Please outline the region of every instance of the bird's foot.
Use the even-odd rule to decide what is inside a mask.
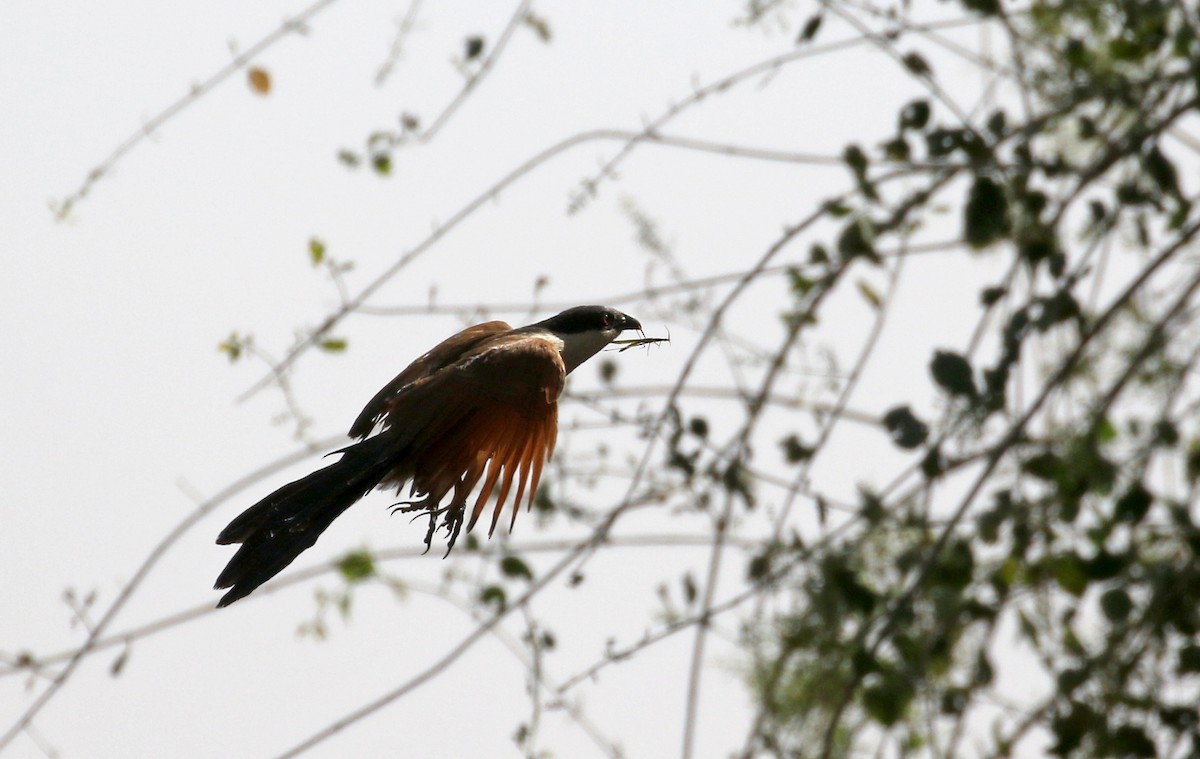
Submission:
[[[465,512],[465,504],[459,503],[453,503],[444,507],[439,507],[439,500],[430,495],[416,501],[405,501],[391,505],[391,514],[421,512],[414,515],[413,519],[428,515],[429,523],[425,538],[426,552],[431,548],[433,536],[438,527],[438,516],[444,515],[440,526],[446,529],[449,538],[446,554],[452,549],[463,525]]]
[[[394,504],[390,507],[392,515],[399,513],[424,512],[413,515],[414,520],[426,514],[429,518],[429,524],[424,541],[426,546],[426,553],[430,549],[433,535],[437,526],[437,516],[446,509],[438,509],[438,500],[431,495],[416,501],[405,501]]]
[[[448,535],[448,543],[446,551],[443,558],[448,556],[456,541],[464,521],[465,509],[464,504],[457,503],[453,503],[444,509],[446,513],[442,525],[447,531]]]

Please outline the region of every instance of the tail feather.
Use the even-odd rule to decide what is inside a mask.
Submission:
[[[288,566],[300,553],[312,546],[335,519],[382,481],[391,468],[385,446],[386,438],[379,436],[342,449],[342,459],[278,489],[235,518],[219,535],[216,542],[221,545],[240,543],[240,547],[213,585],[217,589],[230,588],[217,605],[222,608],[245,596]]]

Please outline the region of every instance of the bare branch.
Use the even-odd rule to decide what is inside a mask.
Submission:
[[[88,173],[83,182],[76,190],[53,205],[53,211],[60,220],[66,218],[71,212],[91,191],[96,182],[108,175],[120,160],[165,124],[208,94],[236,72],[244,68],[264,52],[291,33],[303,32],[309,22],[321,12],[334,4],[337,0],[317,0],[294,17],[284,21],[281,25],[243,52],[237,55],[227,64],[207,79],[191,88],[187,94],[181,97],[144,123],[142,127],[117,146],[109,155]]]
[[[0,738],[0,750],[7,746],[57,694],[70,678],[80,663],[95,647],[104,633],[166,552],[194,525],[228,499],[272,474],[312,455],[314,449],[305,447],[279,459],[237,480],[200,505],[176,525],[150,552],[99,620],[89,632],[83,645],[73,653],[65,666],[47,687]],[[339,440],[324,441],[324,445],[333,446]]]
[[[415,27],[418,12],[420,5],[420,0],[410,0],[409,7],[405,14],[396,24],[396,33],[390,48],[386,60],[382,63],[377,71],[375,79],[376,86],[382,86],[393,72],[404,51],[404,47],[408,37]]]

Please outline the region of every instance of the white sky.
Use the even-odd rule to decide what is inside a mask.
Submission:
[[[0,449],[0,654],[57,652],[81,641],[61,593],[98,593],[98,616],[157,542],[204,497],[296,448],[288,427],[270,424],[283,405],[276,391],[233,402],[262,372],[256,363],[229,365],[214,348],[231,330],[252,331],[263,348],[281,354],[297,327],[315,325],[336,302],[335,290],[307,264],[306,241],[319,235],[333,257],[355,261],[347,283],[355,292],[465,203],[534,153],[577,132],[604,127],[636,129],[702,84],[792,46],[792,34],[732,28],[738,3],[538,3],[554,34],[548,46],[523,27],[492,75],[432,144],[398,152],[390,180],[340,166],[334,156],[409,111],[430,119],[462,82],[447,59],[472,32],[493,42],[515,3],[425,3],[403,59],[385,87],[373,84],[406,3],[340,2],[258,59],[275,79],[270,97],[257,97],[236,74],[127,155],[63,223],[54,220],[47,203],[68,194],[131,131],[230,60],[230,41],[245,49],[304,6],[297,3],[10,2],[0,5],[0,241],[4,249]],[[106,674],[116,650],[91,658],[33,725],[59,756],[271,756],[420,671],[472,629],[461,610],[420,592],[398,605],[377,585],[360,590],[352,621],[321,644],[294,634],[313,609],[313,582],[246,602],[134,645],[121,677]],[[594,302],[642,285],[647,261],[618,207],[627,195],[657,220],[690,277],[741,270],[816,201],[848,185],[845,169],[709,158],[668,148],[640,148],[582,214],[565,215],[570,193],[618,148],[612,141],[576,147],[515,184],[379,292],[372,305],[420,305],[435,285],[441,303],[526,302],[539,275],[549,277],[543,301]],[[815,59],[750,83],[680,117],[667,133],[836,156],[848,138],[872,147],[891,131],[898,106],[920,93],[881,52],[864,49]],[[316,749],[311,755],[518,756],[511,732],[529,713],[523,670],[501,643],[489,638],[419,691]],[[546,666],[560,680],[602,657],[607,638],[626,645],[657,624],[655,586],[704,567],[703,549],[621,549],[594,558],[581,589],[552,588],[537,601],[562,645]],[[342,432],[367,399],[408,361],[462,325],[452,317],[390,319],[358,315],[334,330],[351,346],[345,356],[306,355],[294,386],[320,440]],[[573,691],[598,729],[637,758],[678,754],[691,633],[687,633]],[[312,459],[241,494],[183,536],[125,608],[112,632],[217,599],[210,585],[231,552],[212,543],[222,524],[270,489],[312,468]],[[715,640],[709,650],[697,756],[717,756],[742,745],[748,712],[734,647]],[[385,517],[383,494],[346,514],[296,566],[313,566],[358,545],[417,547],[425,527]],[[889,328],[896,336],[922,330],[929,345],[961,346],[972,324],[947,317],[974,303],[975,289],[962,286],[934,304],[914,296]],[[879,359],[893,373],[867,377],[856,407],[881,413],[905,383],[920,388],[915,408],[934,408],[924,373],[929,351],[902,342]],[[652,335],[671,327],[672,348],[620,356],[623,382],[664,384],[674,379],[696,336],[684,322],[642,318]],[[859,480],[885,482],[894,468],[874,470],[871,455],[891,455],[885,440],[875,449],[845,447],[825,472],[848,498]],[[560,757],[601,755],[581,731],[557,712],[546,715],[540,744]],[[732,322],[774,345],[782,286],[766,287]],[[5,729],[43,684],[12,676],[0,680],[0,722]],[[432,555],[388,566],[417,586],[455,565]],[[861,335],[863,304],[847,303],[830,312],[847,320],[828,334]],[[632,516],[621,528],[629,535],[663,526],[669,515]],[[961,62],[938,70],[940,76],[972,87],[979,76]],[[10,755],[42,756],[34,740],[22,735]],[[744,556],[728,555],[730,589],[740,582]],[[563,408],[563,420],[597,421],[585,408]],[[595,371],[579,371],[574,388],[597,386]],[[514,537],[543,538],[525,518]],[[522,323],[530,314],[498,314]]]

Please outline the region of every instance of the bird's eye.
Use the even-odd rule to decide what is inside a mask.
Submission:
[[[607,312],[603,314],[602,321],[604,329],[610,328],[613,324],[614,319],[612,314]]]

